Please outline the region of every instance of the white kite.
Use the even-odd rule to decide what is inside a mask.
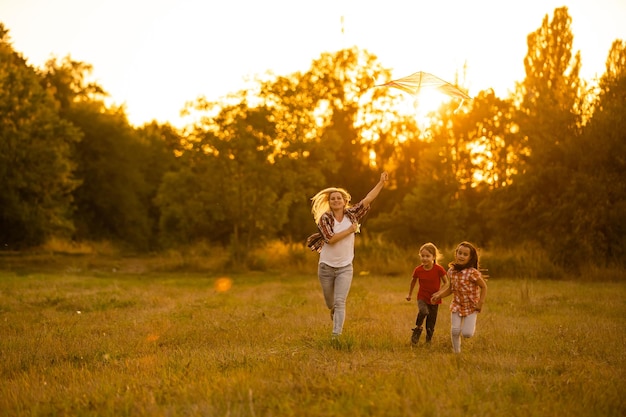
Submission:
[[[429,73],[420,71],[406,77],[390,81],[384,84],[378,85],[376,87],[393,87],[401,90],[407,93],[417,97],[423,88],[433,88],[438,90],[442,93],[454,98],[462,99],[457,112],[465,100],[471,100],[471,97],[466,93],[457,87],[446,81]]]

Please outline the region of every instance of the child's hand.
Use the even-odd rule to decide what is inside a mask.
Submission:
[[[406,297],[407,302],[408,301],[411,301],[411,296],[410,295]]]

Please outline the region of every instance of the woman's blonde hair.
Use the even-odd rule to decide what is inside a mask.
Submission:
[[[351,200],[351,196],[345,189],[341,188],[330,187],[322,190],[318,192],[315,196],[311,198],[312,203],[312,207],[311,211],[315,220],[316,224],[319,223],[321,216],[326,212],[330,211],[329,200],[331,193],[339,192],[343,198],[346,203],[347,208]]]

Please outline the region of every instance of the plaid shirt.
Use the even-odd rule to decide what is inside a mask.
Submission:
[[[481,277],[481,273],[475,268],[468,268],[458,271],[451,267],[448,271],[448,276],[450,281],[450,285],[453,295],[453,299],[450,305],[450,311],[459,313],[460,317],[468,316],[476,311],[476,306],[480,298],[481,288],[476,281]]]
[[[313,234],[308,237],[306,243],[309,248],[313,251],[320,252],[324,244],[330,240],[334,234],[333,228],[335,219],[331,211],[328,211],[321,216],[318,226],[319,232]],[[357,222],[366,215],[371,206],[365,207],[362,202],[362,201],[344,210],[344,214],[349,218],[352,223]]]

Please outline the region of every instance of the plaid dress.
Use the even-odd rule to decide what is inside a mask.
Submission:
[[[448,276],[450,281],[450,285],[453,295],[453,299],[450,305],[450,312],[456,312],[462,317],[470,315],[476,311],[476,306],[480,298],[481,289],[476,281],[481,277],[481,273],[475,268],[468,268],[458,271],[451,267],[448,271]]]

